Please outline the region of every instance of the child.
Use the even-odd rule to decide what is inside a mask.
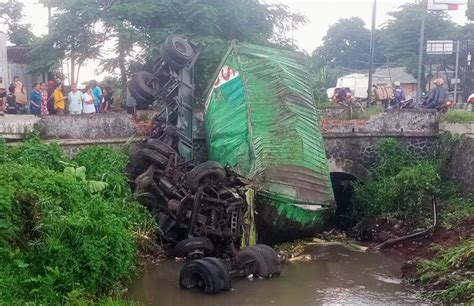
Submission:
[[[18,112],[18,106],[16,102],[15,90],[16,88],[12,83],[9,88],[9,92],[6,97],[7,105],[7,113],[10,114],[17,114]]]

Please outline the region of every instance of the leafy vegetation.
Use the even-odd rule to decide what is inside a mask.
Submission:
[[[133,200],[121,168],[127,160],[126,156],[112,149],[97,147],[85,149],[71,162],[59,153],[56,145],[42,145],[35,138],[14,148],[6,148],[3,142],[0,146],[0,177],[2,184],[0,191],[0,304],[23,304],[28,303],[49,304],[89,302],[99,301],[102,297],[112,294],[120,289],[120,284],[128,279],[136,269],[136,257],[143,235],[151,237],[155,225],[147,211]]]
[[[422,228],[428,226],[431,222],[431,213],[432,200],[436,199],[439,204],[446,212],[453,212],[457,206],[455,199],[462,199],[458,190],[453,184],[442,180],[440,173],[440,163],[435,160],[434,151],[432,161],[418,161],[393,139],[389,139],[381,142],[378,149],[379,158],[372,172],[372,181],[366,184],[355,184],[353,216],[356,230],[361,236],[377,219],[386,219],[397,220],[410,229]]]
[[[474,112],[466,111],[462,111],[450,110],[449,112],[445,114],[442,118],[442,120],[446,121],[450,123],[451,123],[474,122]]]
[[[472,271],[474,271],[474,240],[470,239],[455,247],[444,251],[433,259],[423,261],[419,268],[419,279],[422,284],[429,288],[436,289],[433,295],[444,303],[460,303],[465,302],[470,303],[474,302],[474,281],[472,277]]]
[[[443,180],[441,168],[447,164],[444,159],[450,152],[442,152],[430,161],[417,161],[393,139],[381,142],[379,148],[379,160],[372,172],[373,180],[364,185],[360,184],[355,184],[353,218],[355,233],[361,237],[369,236],[377,231],[392,231],[396,233],[400,228],[404,228],[401,235],[412,233],[417,230],[430,226],[432,217],[431,206],[432,200],[436,199],[438,206],[439,225],[447,231],[456,229],[472,219],[474,212],[474,200],[465,197],[451,181]],[[474,295],[474,283],[472,279],[472,273],[474,266],[474,241],[466,239],[462,244],[449,248],[439,249],[436,258],[422,261],[419,267],[417,278],[423,287],[433,293],[434,297],[445,303],[472,302]],[[442,147],[457,141],[455,137],[442,136]]]

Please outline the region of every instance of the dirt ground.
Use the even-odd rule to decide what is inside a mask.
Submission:
[[[406,259],[406,263],[402,266],[402,276],[405,278],[410,278],[415,276],[416,272],[416,264],[419,260],[426,259],[430,259],[434,257],[438,254],[438,248],[434,248],[434,246],[439,246],[443,249],[459,245],[463,241],[470,239],[474,239],[474,215],[457,226],[452,228],[437,227],[432,234],[427,237],[421,237],[417,239],[403,242],[394,245],[382,251],[387,252],[394,253],[401,256]]]

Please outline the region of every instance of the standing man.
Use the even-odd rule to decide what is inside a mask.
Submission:
[[[47,109],[49,114],[57,114],[55,113],[54,104],[54,98],[53,94],[55,90],[56,86],[56,82],[53,80],[49,80],[48,83],[48,85],[46,89],[47,93]]]
[[[91,80],[90,83],[90,85],[92,89],[92,94],[94,98],[95,101],[94,101],[96,112],[97,113],[98,113],[100,109],[100,104],[102,96],[102,91],[100,87],[98,86],[96,81],[95,80]]]
[[[136,107],[137,103],[134,97],[131,95],[129,90],[128,89],[128,85],[127,87],[126,105],[126,107],[127,113],[135,116],[136,111]]]
[[[78,115],[82,113],[82,108],[83,100],[82,96],[83,96],[82,92],[77,89],[77,85],[73,84],[71,87],[71,91],[68,95],[69,107],[69,113],[73,115]]]
[[[0,116],[3,116],[6,108],[6,97],[7,95],[5,86],[3,84],[3,80],[4,79],[0,78]]]
[[[27,109],[26,107],[27,105],[27,96],[26,92],[25,87],[18,76],[14,76],[13,81],[13,83],[15,87],[15,92],[16,102],[19,107],[20,111],[20,113],[26,113]]]

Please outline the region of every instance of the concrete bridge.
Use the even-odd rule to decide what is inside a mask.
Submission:
[[[321,110],[323,135],[325,140],[326,152],[330,165],[330,172],[348,174],[361,181],[367,181],[370,176],[369,172],[377,160],[377,145],[383,138],[394,138],[401,144],[414,156],[419,159],[431,158],[436,153],[439,143],[439,136],[436,110],[414,110],[388,111],[372,117],[366,120],[344,120],[345,115],[338,109]]]
[[[436,112],[429,110],[414,110],[388,111],[374,116],[366,120],[348,120],[344,109],[333,108],[319,110],[322,118],[322,129],[331,173],[344,179],[366,181],[370,178],[370,170],[377,159],[377,145],[380,140],[389,137],[394,138],[407,148],[410,153],[421,159],[431,157],[437,151],[439,143],[439,132]],[[14,143],[19,141],[36,128],[40,130],[43,141],[48,142],[54,141],[62,145],[66,153],[72,155],[79,149],[85,146],[96,144],[116,147],[125,143],[136,141],[142,138],[147,126],[146,119],[150,118],[151,114],[146,112],[138,114],[144,121],[137,123],[132,116],[122,113],[94,115],[68,116],[50,116],[43,118],[31,116],[8,116],[0,117],[0,137],[6,138],[8,143]],[[463,179],[466,186],[470,186],[474,175],[474,160],[466,165],[458,165],[457,169],[465,174],[458,179]],[[202,137],[195,137],[196,155],[204,158],[205,143]],[[473,144],[463,145],[473,149]],[[456,172],[451,175],[456,177]]]

